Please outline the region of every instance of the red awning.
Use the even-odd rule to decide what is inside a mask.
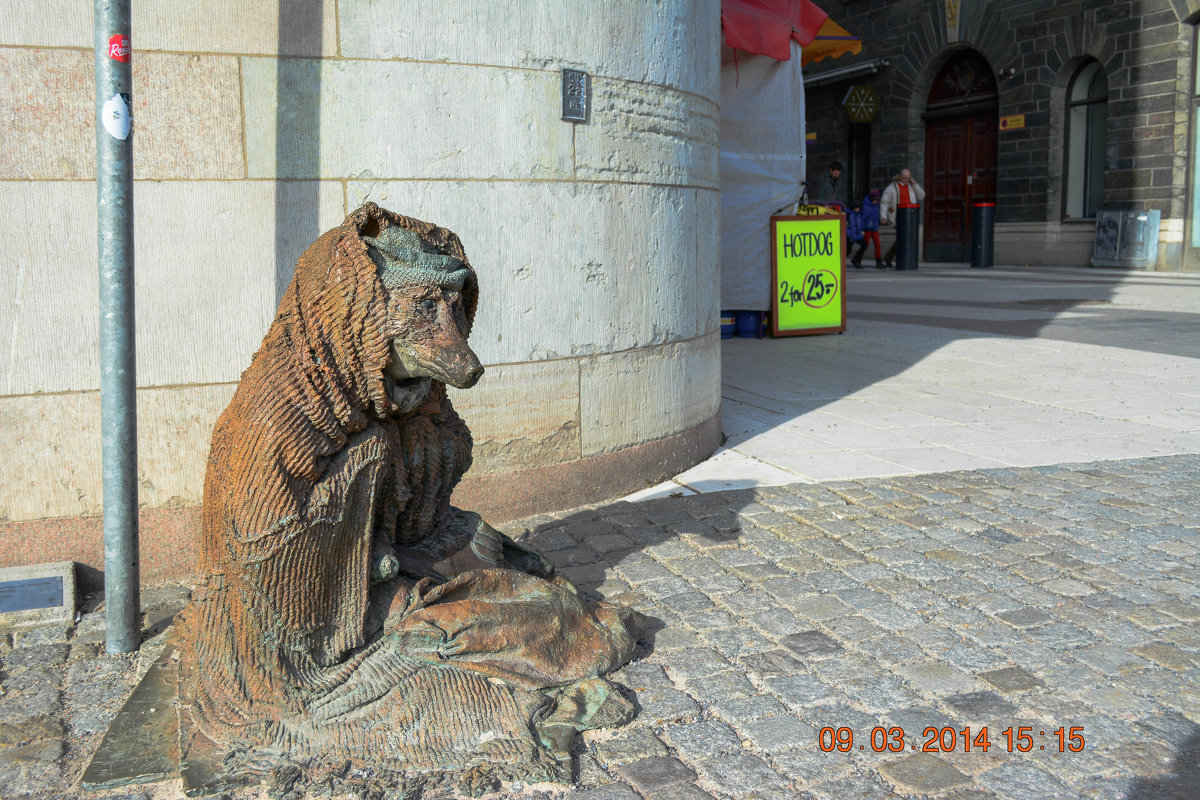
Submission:
[[[795,39],[803,48],[811,44],[827,18],[827,14],[809,0],[722,0],[721,12],[726,44],[732,48],[763,55],[782,61],[790,60],[790,39]]]

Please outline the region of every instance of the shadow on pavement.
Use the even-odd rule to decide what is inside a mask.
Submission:
[[[738,514],[755,500],[754,490],[739,490],[682,497],[669,497],[637,503],[619,502],[583,509],[559,518],[533,525],[520,542],[537,550],[555,564],[558,574],[572,582],[584,598],[592,602],[602,600],[632,607],[646,615],[649,625],[633,661],[639,662],[655,651],[659,636],[669,629],[674,637],[687,627],[679,625],[681,615],[723,614],[706,594],[718,595],[742,584],[719,568],[706,575],[698,568],[689,571],[687,580],[663,566],[663,562],[701,565],[704,555],[719,551],[734,552],[739,546],[741,527]],[[637,686],[629,686],[625,692],[642,717],[643,709]],[[706,562],[716,569],[718,564],[710,558]],[[679,702],[691,703],[679,693]],[[617,674],[618,683],[629,677]],[[661,667],[641,667],[661,672]]]
[[[1193,731],[1189,738],[1181,745],[1170,766],[1171,774],[1156,778],[1140,778],[1131,787],[1124,800],[1189,800],[1200,797],[1200,726],[1193,725]]]

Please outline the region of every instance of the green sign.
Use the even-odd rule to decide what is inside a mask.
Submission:
[[[845,330],[845,219],[840,213],[798,216],[775,216],[771,217],[773,295],[772,302],[772,332],[777,336],[840,332]]]

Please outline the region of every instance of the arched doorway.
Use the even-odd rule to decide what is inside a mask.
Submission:
[[[974,50],[965,50],[948,60],[934,79],[923,116],[926,123],[925,186],[925,261],[964,261],[969,259],[971,211],[972,202],[994,202],[996,195],[998,112],[998,95],[995,77],[985,58]]]

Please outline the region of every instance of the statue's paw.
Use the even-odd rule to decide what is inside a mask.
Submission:
[[[507,569],[521,572],[552,581],[555,571],[553,564],[536,552],[523,546],[485,522],[477,514],[456,510],[446,530],[461,537],[464,527],[474,528],[468,543],[447,557],[437,560],[418,548],[397,548],[389,554],[388,563],[380,566],[391,569],[391,561],[395,560],[394,572],[413,577],[427,577],[445,581],[470,570],[493,569]]]
[[[516,542],[510,537],[490,525],[477,513],[451,507],[452,514],[447,525],[447,531],[454,536],[469,536],[469,548],[477,557],[470,568],[512,569],[548,580],[553,579],[555,572],[554,565],[540,554]],[[457,553],[445,561],[452,562],[458,557]]]
[[[540,554],[519,544],[503,533],[498,533],[501,538],[504,558],[515,569],[550,581],[555,576],[555,567],[550,561]]]
[[[392,554],[396,561],[398,574],[411,578],[433,578],[440,581],[447,579],[453,575],[447,575],[439,571],[436,559],[424,552],[411,548],[396,548]]]
[[[502,559],[498,560],[482,557],[472,546],[468,545],[450,556],[433,564],[433,568],[438,575],[448,579],[468,571],[486,569],[512,569],[510,565]]]

